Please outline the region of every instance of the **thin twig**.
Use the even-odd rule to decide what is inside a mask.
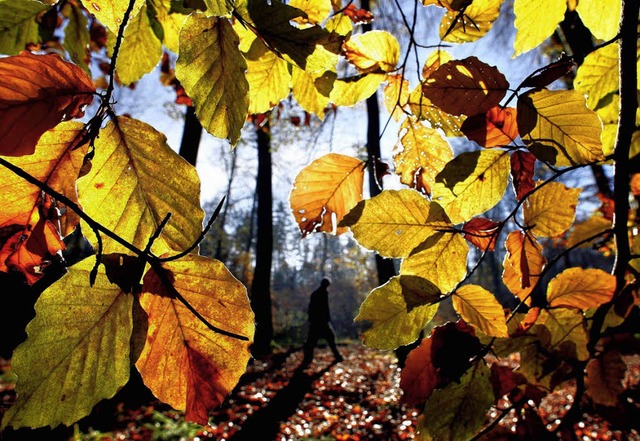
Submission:
[[[124,36],[124,32],[129,20],[135,4],[136,0],[130,0],[126,11],[123,17],[122,22],[119,28],[111,59],[109,70],[109,83],[102,102],[108,105],[115,86],[115,75],[116,63],[121,46]]]

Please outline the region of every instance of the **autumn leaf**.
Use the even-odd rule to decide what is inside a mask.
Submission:
[[[439,33],[442,40],[447,42],[458,43],[464,43],[476,41],[486,35],[491,29],[495,20],[498,18],[503,0],[474,0],[471,4],[464,9],[464,13],[460,17],[458,11],[454,10],[450,10],[446,12],[441,21]]]
[[[514,142],[519,135],[518,131],[516,118],[517,112],[515,108],[504,108],[497,106],[490,109],[484,114],[475,115],[466,119],[461,126],[461,130],[467,138],[477,143],[481,146],[486,147],[506,146]]]
[[[395,74],[386,76],[387,85],[384,87],[383,94],[385,106],[390,115],[398,122],[405,113],[404,108],[408,105],[409,97],[409,82],[400,74]]]
[[[579,188],[567,188],[564,184],[557,182],[548,182],[546,185],[538,187],[535,192],[529,196],[523,208],[524,220],[526,224],[531,227],[531,232],[535,235],[541,237],[554,237],[562,234],[570,228],[575,218],[575,214],[579,196],[582,190]]]
[[[333,83],[333,87],[330,93],[330,101],[337,106],[344,107],[348,107],[353,106],[359,102],[368,98],[376,92],[379,86],[386,78],[386,74],[376,73],[361,75],[346,78],[338,79]]]
[[[614,276],[602,270],[594,268],[568,268],[559,274],[550,281],[547,288],[547,299],[550,307],[558,307],[575,308],[583,310],[592,308],[596,308],[602,304],[609,302],[613,297],[616,287],[616,280]]]
[[[355,158],[334,153],[330,153],[314,161],[299,172],[295,180],[289,199],[292,212],[304,237],[314,231],[341,234],[346,231],[346,227],[338,224],[343,218],[362,198],[362,191],[365,163]]]
[[[129,5],[130,1],[128,0],[92,0],[84,2],[89,13],[93,14],[99,22],[106,26],[112,32],[117,34],[120,26],[122,23],[122,19]],[[131,17],[135,16],[143,5],[145,1],[139,0],[135,0],[135,3],[131,12]]]
[[[198,119],[207,131],[218,138],[227,138],[233,145],[237,142],[248,113],[249,101],[249,85],[245,77],[247,65],[238,47],[239,39],[227,19],[214,17],[210,18],[196,11],[187,20],[180,34],[180,54],[176,63],[176,76],[194,103]]]
[[[502,277],[503,281],[509,290],[528,305],[531,304],[530,294],[535,287],[546,262],[542,252],[542,247],[532,235],[519,231],[512,231],[508,236],[505,243],[507,252],[503,261],[504,270]]]
[[[83,70],[74,64],[63,61],[57,54],[35,55],[23,50],[19,55],[0,59],[0,154],[11,156],[31,155],[42,134],[64,120],[83,117],[86,106],[92,102],[95,89],[91,80]]]
[[[414,342],[419,336],[422,329],[434,316],[438,309],[438,293],[434,291],[428,294],[423,305],[410,308],[405,297],[406,293],[401,283],[402,277],[397,276],[392,278],[385,284],[375,289],[370,293],[362,304],[358,314],[354,320],[370,323],[371,327],[364,331],[362,336],[364,344],[369,347],[380,349],[393,349]],[[415,292],[409,292],[411,303],[415,304]]]
[[[188,16],[174,10],[175,3],[170,0],[148,0],[147,4],[149,19],[157,37],[167,49],[177,54],[179,53],[179,34]]]
[[[529,152],[519,150],[512,153],[511,160],[510,159],[512,183],[517,200],[522,200],[522,198],[535,188],[536,184],[533,178],[535,169],[535,155]]]
[[[504,310],[493,294],[482,287],[477,285],[464,285],[456,290],[452,296],[453,307],[463,320],[485,334],[494,337],[508,337]]]
[[[464,277],[467,271],[467,260],[469,252],[469,248],[464,239],[458,233],[438,233],[431,236],[424,242],[414,249],[410,256],[403,259],[400,269],[400,274],[404,276],[416,276],[428,280],[436,286],[444,293],[451,291]]]
[[[574,90],[536,90],[520,96],[518,100],[517,113],[517,122],[520,135],[531,152],[535,154],[538,159],[557,166],[569,166],[579,164],[586,164],[604,160],[601,138],[602,126],[600,120],[595,112],[587,108],[585,98],[581,92]]]
[[[567,239],[567,247],[571,247],[575,246],[579,243],[598,234],[604,233],[604,232],[612,227],[612,220],[603,216],[593,215],[581,222],[576,222],[571,230]],[[593,244],[590,241],[579,246],[584,247],[589,247]]]
[[[589,339],[584,317],[581,311],[571,308],[558,308],[549,310],[542,309],[538,319],[532,329],[536,334],[543,348],[556,353],[561,357],[570,360],[577,360],[584,361],[589,358],[589,352],[587,346]]]
[[[408,104],[412,114],[420,120],[427,121],[432,128],[442,130],[445,136],[452,137],[462,136],[463,135],[460,129],[461,125],[466,118],[463,116],[452,115],[443,111],[428,100],[422,93],[422,86],[418,85],[410,94]]]
[[[143,249],[169,211],[173,214],[159,239],[155,241],[152,251],[157,255],[173,250],[182,251],[191,246],[200,235],[204,216],[200,203],[199,195],[200,181],[195,168],[189,164],[169,147],[165,137],[146,123],[126,117],[120,117],[102,129],[95,143],[95,155],[91,172],[78,181],[78,194],[85,211],[95,220],[138,248]],[[112,240],[104,243],[104,253],[131,252]]]
[[[587,96],[587,104],[590,109],[596,109],[600,101],[609,94],[617,91],[619,87],[619,69],[618,65],[619,49],[619,43],[615,42],[590,53],[586,56],[582,64],[578,67],[574,84],[575,89]]]
[[[614,38],[618,32],[621,3],[615,0],[581,0],[575,8],[584,24],[598,40],[608,40]]]
[[[586,391],[590,398],[599,405],[615,407],[619,401],[619,396],[623,393],[624,389],[623,383],[627,369],[627,366],[620,353],[615,350],[608,350],[598,357],[590,360],[587,365],[585,379]]]
[[[450,228],[450,224],[439,206],[431,203],[421,194],[413,190],[386,190],[373,198],[359,202],[342,220],[338,226],[350,228],[356,239],[361,245],[386,257],[406,257],[420,244],[440,230]]]
[[[503,74],[499,72],[497,68],[489,65],[472,56],[461,60],[452,60],[442,65],[422,83],[422,92],[426,98],[446,112],[455,115],[465,115],[469,116],[484,113],[494,106],[498,105],[505,95],[509,85]]]
[[[293,66],[292,77],[292,93],[296,100],[305,111],[316,115],[322,120],[324,119],[325,109],[329,104],[330,100],[329,96],[336,78],[336,74],[332,72],[327,72],[319,77]]]
[[[393,156],[395,171],[400,177],[401,182],[424,193],[430,194],[437,175],[453,157],[453,151],[448,142],[437,129],[428,127],[420,121],[413,118],[408,117],[403,122],[399,130],[400,139],[394,150]]]
[[[496,150],[481,150],[461,153],[448,163],[442,171],[437,175],[432,196],[434,201],[438,202],[445,210],[451,221],[455,224],[470,220],[474,216],[480,214],[493,207],[502,199],[508,183],[509,167],[509,156],[508,152]]]
[[[375,30],[352,36],[351,38],[344,43],[342,48],[346,59],[356,67],[360,73],[372,73],[389,72],[395,70],[397,64],[399,60],[400,46],[395,36],[386,31],[379,30]]]
[[[430,337],[422,340],[419,346],[410,352],[406,358],[405,365],[401,372],[400,387],[403,392],[401,400],[409,405],[418,407],[423,406],[426,400],[433,392],[438,384],[438,373],[432,362],[432,351],[431,351],[433,339]]]
[[[27,48],[28,44],[41,42],[41,38],[39,32],[39,26],[36,20],[37,16],[50,7],[41,2],[32,0],[22,0],[17,2],[13,0],[2,0],[0,3],[0,53],[7,55],[15,55]]]
[[[63,8],[63,14],[67,15],[69,20],[65,28],[65,36],[63,41],[63,45],[69,54],[71,60],[79,66],[89,75],[91,74],[88,64],[90,60],[89,50],[90,36],[88,28],[88,20],[81,7],[68,2]]]
[[[151,268],[144,277],[140,302],[148,316],[149,327],[146,343],[136,364],[145,383],[159,399],[177,409],[186,411],[185,419],[206,425],[210,410],[220,405],[234,387],[245,370],[250,357],[249,346],[253,339],[254,329],[254,316],[249,304],[246,288],[217,260],[192,254],[179,260],[163,263],[160,268]],[[177,298],[176,291],[202,316],[198,318]],[[246,338],[244,340],[214,331],[205,324],[203,319],[216,328]]]
[[[566,8],[566,0],[515,0],[514,7],[516,34],[514,42],[514,57],[527,52],[538,46],[551,36],[560,22],[564,19]]]
[[[69,426],[89,413],[100,400],[110,398],[128,381],[130,369],[130,340],[133,328],[132,317],[133,297],[122,292],[119,287],[110,283],[103,269],[99,269],[94,287],[89,286],[89,273],[94,263],[90,258],[71,267],[66,275],[43,292],[36,303],[36,316],[27,327],[28,339],[15,350],[12,359],[12,366],[19,378],[17,385],[18,400],[5,413],[1,427],[30,427],[55,426],[62,424]],[[45,347],[47,356],[42,355]]]
[[[306,13],[306,19],[302,22],[305,23],[320,24],[328,17],[332,10],[331,4],[331,0],[291,0],[289,3],[290,6],[300,9]]]
[[[482,251],[494,251],[497,237],[501,224],[486,218],[477,217],[466,222],[463,227],[464,238]]]

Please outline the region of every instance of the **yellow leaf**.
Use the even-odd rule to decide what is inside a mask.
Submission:
[[[472,56],[461,60],[452,60],[442,65],[422,82],[422,91],[425,97],[444,111],[456,115],[473,115],[482,113],[499,104],[505,95],[509,85],[503,74],[495,67],[487,64]]]
[[[483,151],[464,152],[451,160],[437,176],[433,191],[433,200],[439,203],[445,210],[451,221],[455,224],[470,220],[473,216],[483,213],[494,206],[501,200],[508,185],[510,168],[510,157],[507,151],[493,150],[481,150]]]
[[[42,12],[49,8],[40,1],[26,0],[17,1],[11,0],[2,0],[0,3],[0,54],[11,55],[15,55],[26,48],[29,43],[41,43],[41,38],[39,34],[39,25],[36,17]]]
[[[330,32],[334,32],[345,37],[353,31],[353,24],[351,20],[347,15],[343,13],[339,13],[330,17],[327,21],[325,25],[325,29]]]
[[[576,223],[571,231],[567,240],[567,247],[573,247],[578,243],[597,234],[601,233],[612,227],[612,221],[603,216],[593,215],[582,222]],[[588,247],[592,246],[592,242],[588,242],[581,245],[581,247]]]
[[[621,9],[621,2],[617,0],[580,0],[576,8],[579,15],[585,25],[597,39],[604,40],[609,40],[616,36],[618,32]]]
[[[617,91],[619,87],[618,54],[619,48],[618,43],[613,43],[589,54],[578,68],[574,84],[575,89],[587,96],[587,104],[590,109],[596,109],[602,98],[609,94]]]
[[[419,245],[439,230],[451,227],[439,205],[431,203],[421,194],[413,190],[385,190],[377,196],[359,203],[345,216],[339,226],[349,226],[356,239],[361,245],[386,257],[406,257]]]
[[[589,340],[584,316],[581,312],[575,309],[557,308],[558,309],[547,310],[543,309],[536,323],[532,328],[536,333],[543,348],[558,354],[562,358],[569,360],[575,360],[584,361],[588,359],[590,354],[587,348],[587,344]]]
[[[347,60],[354,64],[360,73],[381,72],[389,72],[395,70],[397,64],[399,60],[400,50],[400,46],[397,40],[393,35],[386,31],[379,30],[375,30],[353,36],[343,44],[343,51]]]
[[[128,0],[84,0],[83,3],[89,13],[93,14],[97,19],[101,23],[111,31],[117,34],[119,28],[122,23],[122,19],[129,5],[130,1]],[[134,17],[144,4],[144,0],[136,0],[133,8],[130,17]]]
[[[452,29],[451,25],[459,14],[457,11],[447,11],[442,20],[440,26],[440,38],[447,42],[458,43],[472,42],[477,40],[484,36],[491,30],[494,21],[498,18],[503,0],[475,0],[464,10],[464,14],[457,20]],[[447,35],[447,31],[451,28],[451,30]]]
[[[523,140],[531,152],[535,154],[538,159],[556,166],[569,166],[579,164],[584,164],[604,160],[601,137],[602,123],[595,112],[587,108],[585,98],[578,90],[538,90],[520,96],[518,100],[517,113],[518,130]]]
[[[386,77],[386,74],[378,73],[371,73],[343,79],[337,79],[334,84],[330,94],[330,101],[337,106],[344,107],[348,107],[353,106],[359,102],[368,98],[376,92],[379,86]]]
[[[188,16],[178,13],[171,12],[171,0],[150,0],[147,4],[150,12],[162,27],[162,41],[165,47],[176,54],[179,52],[179,33]]]
[[[426,126],[421,122],[412,118],[406,118],[402,124],[399,133],[400,139],[395,149],[393,156],[395,171],[400,177],[401,182],[411,187],[429,194],[435,181],[436,176],[453,157],[453,152],[447,140],[442,136],[438,130]]]
[[[533,236],[520,231],[512,231],[508,236],[505,243],[507,252],[503,261],[504,270],[502,277],[504,283],[511,292],[528,305],[531,304],[530,294],[538,282],[541,273],[547,261],[542,254],[542,247]]]
[[[234,146],[239,138],[248,113],[249,101],[249,85],[245,77],[247,65],[238,48],[239,39],[228,20],[214,17],[210,18],[197,12],[189,16],[180,34],[180,54],[176,63],[176,76],[195,105],[196,114],[203,127],[210,133],[219,138],[227,138]]]
[[[529,51],[544,42],[548,37],[552,35],[559,23],[563,20],[567,5],[566,0],[515,0],[514,7],[516,34],[514,45],[515,52],[514,57]]]
[[[400,272],[402,276],[416,276],[431,282],[443,293],[448,293],[467,275],[467,260],[469,248],[466,242],[459,233],[437,233],[429,238],[415,249],[411,254],[402,261]]]
[[[144,277],[140,302],[148,317],[149,327],[146,341],[136,365],[146,384],[157,398],[177,409],[185,411],[188,420],[206,424],[210,410],[220,405],[235,386],[245,370],[250,357],[249,347],[254,336],[254,315],[249,305],[246,289],[227,269],[220,261],[192,254],[181,259],[163,263],[161,271],[153,267]],[[176,291],[211,325],[220,331],[213,330],[176,298]],[[247,339],[242,340],[224,332]]]
[[[316,115],[322,120],[324,119],[325,109],[329,104],[329,96],[332,89],[336,74],[332,72],[328,72],[321,76],[317,77],[301,69],[294,67],[292,74],[292,92],[295,99],[305,111]]]
[[[442,65],[454,59],[452,55],[448,52],[441,49],[437,49],[429,55],[423,67],[422,72],[423,80],[426,79]]]
[[[331,0],[291,0],[288,4],[303,11],[307,14],[307,21],[317,24],[322,23],[329,15],[332,9],[331,4]]]
[[[452,137],[463,136],[461,130],[461,126],[465,119],[465,116],[460,116],[452,115],[443,111],[438,107],[432,104],[422,93],[422,85],[418,85],[409,96],[409,107],[413,115],[419,119],[427,121],[433,128],[442,130],[445,136]]]
[[[147,7],[143,6],[136,16],[132,17],[125,28],[124,39],[117,59],[116,72],[121,83],[128,85],[138,80],[145,74],[150,72],[158,63],[162,54],[162,44],[156,36],[151,26],[147,12]]]
[[[69,9],[68,21],[65,30],[63,45],[65,49],[69,54],[70,59],[79,66],[89,75],[91,74],[88,64],[90,58],[89,51],[90,35],[88,25],[88,20],[84,13],[82,8],[71,3],[67,3]],[[0,47],[0,53],[2,52]]]
[[[414,342],[419,336],[421,331],[436,314],[439,304],[436,300],[439,296],[437,292],[426,293],[423,306],[410,307],[411,302],[415,302],[414,296],[424,293],[417,293],[412,289],[403,287],[401,282],[404,277],[393,277],[385,284],[373,290],[361,305],[359,312],[355,319],[356,322],[370,322],[371,327],[363,332],[363,341],[366,346],[381,349],[393,349]]]
[[[231,14],[233,10],[233,2],[226,0],[203,0],[207,10],[203,12],[209,17],[215,16],[216,17],[225,17]]]
[[[400,74],[396,74],[394,75],[388,75],[386,78],[387,84],[384,89],[383,93],[385,106],[395,121],[399,121],[406,113],[403,109],[407,106],[409,99],[409,82]]]
[[[294,182],[290,197],[290,207],[304,237],[314,231],[341,234],[347,231],[346,227],[338,225],[342,219],[362,198],[362,194],[364,171],[366,164],[361,160],[340,154],[330,153],[314,161],[299,172]]]
[[[577,204],[581,189],[577,188],[567,188],[564,184],[557,182],[548,182],[547,184],[537,189],[527,200],[524,206],[524,218],[525,224],[531,227],[531,232],[538,237],[552,237],[560,235],[569,229],[573,223]]]
[[[270,110],[282,100],[288,96],[291,84],[291,75],[288,68],[288,63],[273,52],[267,49],[258,58],[254,59],[247,57],[247,72],[246,76],[249,86],[249,114],[258,114],[266,112]],[[256,40],[260,44],[259,40]]]
[[[452,297],[452,304],[457,313],[469,324],[478,329],[486,335],[494,337],[507,337],[508,335],[505,315],[504,310],[493,294],[482,287],[477,285],[464,285],[455,291]]]
[[[558,307],[575,308],[583,310],[595,308],[611,300],[616,288],[616,280],[614,276],[602,270],[593,268],[569,268],[560,273],[549,282],[547,289],[547,299],[550,307]]]
[[[165,137],[150,126],[134,119],[119,116],[117,123],[111,122],[100,132],[95,144],[95,155],[91,172],[78,181],[78,194],[85,211],[96,221],[142,250],[166,215],[171,212],[172,216],[159,239],[155,241],[152,249],[156,255],[173,250],[181,251],[191,246],[200,235],[204,216],[199,197],[200,182],[196,169],[175,153],[168,145]],[[104,253],[130,252],[113,241],[106,241]],[[91,229],[82,229],[86,232]]]
[[[3,417],[2,426],[35,428],[49,425],[54,427],[60,424],[70,425],[90,413],[93,407],[102,399],[110,398],[128,381],[130,369],[130,341],[133,327],[132,318],[133,296],[122,291],[117,285],[111,284],[102,268],[98,272],[94,287],[89,286],[89,274],[94,263],[94,259],[86,259],[67,269],[68,273],[42,293],[35,304],[36,315],[26,328],[28,339],[15,350],[11,361],[12,367],[19,378],[16,388],[19,398],[6,412]],[[46,356],[42,355],[46,347]]]

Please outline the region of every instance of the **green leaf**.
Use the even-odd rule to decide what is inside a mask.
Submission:
[[[199,191],[200,181],[195,168],[188,163],[169,147],[164,136],[142,121],[119,116],[117,123],[111,122],[100,132],[95,144],[95,155],[91,172],[78,181],[78,192],[81,205],[92,218],[142,250],[166,215],[171,212],[172,216],[159,239],[155,241],[152,249],[156,256],[172,250],[182,251],[194,243],[201,233],[204,213],[200,207]],[[104,253],[120,252],[131,253],[113,240],[105,243]]]
[[[440,294],[436,287],[427,283],[428,289],[415,290],[410,283],[405,288],[402,283],[403,277],[392,277],[386,284],[375,289],[370,293],[362,304],[355,321],[365,321],[371,323],[371,327],[362,333],[365,346],[381,349],[393,349],[414,342],[419,336],[421,331],[435,315],[439,306],[438,299]]]
[[[453,382],[444,388],[435,390],[426,403],[423,413],[417,423],[418,436],[424,439],[458,441],[465,441],[473,437],[482,426],[485,420],[487,412],[493,403],[494,395],[490,379],[491,371],[483,361],[478,361],[461,377],[459,382]]]
[[[560,22],[564,19],[564,15],[567,8],[566,0],[515,0],[514,7],[516,34],[514,45],[515,52],[514,57],[527,52],[538,46],[551,36]]]
[[[619,87],[618,52],[620,47],[616,42],[591,53],[585,58],[583,63],[578,67],[574,85],[575,89],[587,96],[587,104],[590,109],[595,110],[602,99],[609,94],[617,91]]]
[[[36,20],[36,16],[50,7],[38,1],[30,0],[0,0],[0,53],[7,55],[16,55],[21,51],[26,49],[27,44],[41,42],[38,24]]]
[[[567,166],[590,163],[604,160],[601,141],[602,123],[595,112],[587,108],[585,98],[582,93],[576,90],[538,90],[524,94],[518,99],[517,114],[518,130],[524,142],[532,153],[540,160],[558,166]]]
[[[90,36],[88,26],[88,21],[81,8],[75,6],[71,3],[66,3],[69,7],[69,20],[65,28],[65,37],[62,44],[69,54],[71,60],[83,69],[87,74],[91,75],[90,70],[88,66],[89,56],[88,52],[89,48]]]
[[[386,257],[406,257],[419,245],[439,230],[449,228],[450,224],[439,206],[431,203],[421,194],[413,190],[387,190],[372,198],[359,202],[343,219],[338,226],[349,226],[356,239],[361,245]]]
[[[233,2],[230,0],[203,0],[207,8],[205,12],[207,16],[214,16],[221,17],[228,16],[232,12],[233,8]]]
[[[496,205],[502,198],[507,187],[510,168],[510,157],[507,151],[493,150],[480,150],[482,151],[463,152],[447,164],[442,171],[436,177],[436,182],[433,189],[433,200],[440,204],[454,224],[468,221],[474,216],[482,213]]]
[[[201,13],[196,12],[189,16],[180,34],[180,53],[176,66],[176,76],[189,96],[193,99],[198,118],[204,128],[213,135],[219,138],[228,138],[232,145],[237,142],[248,113],[249,103],[249,85],[245,77],[247,65],[238,47],[239,39],[228,20],[214,17],[210,18]]]
[[[60,424],[70,425],[90,413],[93,407],[102,399],[110,398],[128,381],[130,368],[129,348],[133,325],[132,320],[133,297],[123,292],[117,285],[111,284],[103,269],[99,271],[93,289],[89,284],[89,273],[94,263],[93,259],[86,259],[73,266],[65,276],[42,293],[35,306],[36,316],[27,327],[28,339],[16,349],[12,358],[12,367],[19,378],[16,389],[19,397],[15,404],[9,408],[2,421],[3,427],[29,427],[56,426]]]

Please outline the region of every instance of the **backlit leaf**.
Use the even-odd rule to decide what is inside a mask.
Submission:
[[[117,285],[111,284],[103,270],[99,270],[94,287],[89,286],[89,273],[93,265],[93,259],[86,259],[71,267],[65,276],[42,293],[35,306],[36,316],[27,327],[28,339],[13,353],[12,366],[19,378],[17,385],[18,400],[5,414],[2,422],[3,426],[24,427],[56,426],[60,424],[70,425],[91,412],[92,408],[102,399],[110,398],[128,381],[130,368],[129,350],[132,331],[132,311],[133,297],[121,291]],[[46,347],[46,356],[42,355]]]
[[[504,108],[497,106],[490,109],[484,114],[475,115],[466,119],[461,126],[461,130],[467,138],[477,143],[481,146],[486,147],[506,146],[512,143],[519,136],[518,132],[516,116],[517,112],[515,108]]]
[[[216,17],[224,17],[230,15],[233,9],[233,3],[227,0],[203,0],[207,10],[203,12],[209,17],[215,16]]]
[[[502,199],[508,183],[509,169],[509,156],[508,152],[496,150],[480,150],[482,151],[463,152],[450,161],[436,177],[436,181],[433,190],[433,200],[438,202],[444,208],[454,225],[469,220],[474,216],[482,213],[496,205]]]
[[[373,198],[359,202],[344,218],[340,224],[341,228],[349,226],[356,239],[361,245],[386,257],[406,257],[421,243],[441,229],[445,229],[451,226],[439,205],[431,203],[421,194],[413,190],[405,190],[385,190]]]
[[[507,252],[503,261],[504,270],[502,277],[504,283],[510,291],[527,304],[532,304],[529,295],[538,282],[539,277],[547,261],[542,254],[542,247],[533,236],[520,231],[512,231],[508,236],[505,243]]]
[[[456,290],[452,297],[453,307],[463,320],[478,329],[484,334],[495,337],[508,337],[507,331],[506,320],[504,310],[493,294],[482,287],[477,285],[464,285]]]
[[[585,384],[587,393],[594,402],[600,405],[615,407],[619,402],[619,395],[623,393],[625,389],[623,383],[627,369],[627,366],[619,351],[609,349],[600,356],[589,361],[586,368]]]
[[[409,82],[403,78],[403,75],[399,74],[386,76],[387,84],[384,89],[383,95],[386,108],[395,121],[399,121],[401,117],[406,113],[402,110],[407,106],[409,99]]]
[[[421,122],[412,118],[406,118],[401,125],[399,133],[400,139],[394,150],[393,158],[396,173],[400,176],[401,182],[413,188],[429,194],[435,181],[436,176],[453,157],[453,152],[448,142],[437,129],[428,127]]]
[[[447,42],[458,43],[472,42],[477,40],[486,35],[491,29],[494,21],[498,18],[503,0],[475,0],[464,10],[464,14],[456,21],[452,29],[451,27],[459,13],[456,11],[447,11],[442,20],[440,26],[440,38]]]
[[[154,242],[153,250],[157,256],[171,250],[181,251],[189,247],[200,235],[204,214],[200,206],[199,192],[200,181],[195,168],[189,164],[169,147],[164,136],[143,122],[125,117],[118,117],[117,123],[111,122],[100,132],[95,144],[95,155],[91,172],[78,181],[78,192],[85,211],[94,219],[140,249],[144,248],[148,241],[168,212],[173,213],[160,238]],[[110,241],[105,243],[104,253],[129,252],[120,245]]]
[[[218,138],[227,138],[233,146],[238,140],[248,112],[249,102],[249,85],[245,77],[247,65],[238,48],[239,39],[228,20],[215,17],[208,18],[204,14],[196,12],[190,15],[180,33],[180,54],[176,63],[176,76],[194,103],[198,119],[207,131]]]
[[[518,150],[511,155],[511,175],[513,188],[517,199],[520,201],[527,193],[534,189],[536,185],[533,178],[535,169],[535,155],[529,152]]]
[[[595,37],[602,40],[609,40],[616,36],[618,30],[620,18],[621,2],[614,0],[580,0],[577,5],[576,9],[582,21]]]
[[[476,363],[461,377],[459,382],[453,382],[441,389],[436,390],[427,401],[423,413],[419,418],[417,424],[418,433],[423,439],[442,440],[463,440],[470,439],[481,427],[485,420],[486,414],[493,403],[494,396],[490,380],[490,371],[486,364],[481,361]]]
[[[454,59],[452,55],[448,52],[442,49],[437,49],[429,55],[422,70],[422,75],[423,79],[426,79],[442,65]]]
[[[187,18],[187,15],[172,12],[172,0],[148,0],[147,5],[152,22],[155,20],[162,29],[160,35],[156,34],[167,49],[177,54],[179,51],[179,33]]]
[[[463,229],[465,239],[482,251],[493,251],[495,247],[497,236],[499,232],[500,224],[489,219],[477,217],[479,218],[474,218],[464,224]]]
[[[307,18],[306,22],[310,22],[316,24],[320,24],[328,17],[332,10],[331,4],[331,0],[291,0],[289,3],[290,6],[297,8],[303,11],[307,14]]]
[[[38,1],[30,0],[23,0],[19,1],[11,0],[0,0],[0,53],[7,55],[16,55],[21,51],[26,49],[29,43],[37,43],[41,42],[41,38],[39,34],[39,27],[36,18],[40,13],[48,9],[48,6]]]
[[[594,268],[568,268],[559,274],[550,281],[547,288],[547,299],[550,307],[560,307],[575,308],[583,310],[595,308],[611,300],[616,288],[616,280],[614,276],[602,270]]]
[[[18,56],[0,58],[0,154],[13,156],[28,155],[33,153],[37,142],[42,134],[64,120],[83,117],[85,106],[92,102],[95,89],[91,80],[83,70],[74,64],[63,61],[58,55],[35,55],[23,50]]]
[[[122,19],[129,5],[130,1],[128,0],[84,0],[83,3],[89,13],[93,14],[97,19],[101,23],[114,33],[117,33],[122,21]],[[145,1],[141,0],[136,0],[131,13],[131,17],[135,16],[143,5]]]
[[[247,67],[247,72],[246,76],[249,86],[249,114],[260,114],[268,111],[289,95],[291,84],[291,75],[288,69],[288,63],[276,54],[265,47],[260,56],[254,59],[250,56],[246,57]],[[257,39],[255,44],[263,45]]]
[[[90,75],[90,71],[88,65],[90,58],[89,51],[90,35],[88,27],[88,20],[81,7],[76,6],[71,3],[67,3],[69,10],[69,20],[65,28],[65,36],[62,44],[69,54],[71,60],[81,67]]]
[[[521,95],[518,100],[517,121],[519,133],[531,152],[535,154],[538,159],[557,166],[566,166],[589,163],[603,160],[601,136],[602,125],[596,113],[586,107],[586,102],[582,93],[576,90],[538,90]]]
[[[406,293],[401,283],[401,277],[393,277],[385,284],[373,290],[367,297],[361,306],[355,321],[365,321],[371,323],[371,327],[363,332],[363,341],[366,346],[381,349],[393,349],[414,342],[419,336],[421,331],[434,316],[438,309],[438,304],[434,299],[430,305],[426,301],[424,305],[411,308],[405,297]],[[431,293],[434,298],[435,293]],[[415,299],[410,301],[415,303]]]
[[[619,77],[618,58],[619,46],[617,42],[599,49],[587,55],[582,64],[578,67],[574,83],[574,88],[587,96],[587,104],[590,109],[596,109],[600,100],[609,94],[618,90],[619,86]]]
[[[560,235],[570,228],[575,218],[575,213],[579,196],[582,190],[579,188],[567,188],[564,184],[557,182],[549,182],[538,189],[529,197],[524,205],[524,220],[526,224],[531,227],[531,232],[538,237],[552,237]]]
[[[376,92],[379,86],[386,78],[386,74],[376,73],[367,74],[343,79],[337,79],[333,84],[333,88],[330,93],[330,99],[336,106],[345,107],[353,106],[359,102],[368,98]]]
[[[343,48],[344,54],[347,60],[354,64],[360,73],[383,72],[394,71],[399,60],[400,50],[400,46],[395,36],[386,31],[379,30],[375,30],[352,36],[349,40],[344,43]]]
[[[409,96],[409,107],[413,115],[419,119],[427,121],[435,129],[441,129],[445,136],[454,137],[463,135],[460,129],[461,125],[466,118],[463,116],[452,115],[443,111],[428,100],[422,93],[422,86],[418,85]]]
[[[415,249],[413,253],[402,261],[400,272],[402,276],[416,276],[428,280],[436,286],[444,293],[451,291],[465,276],[467,272],[467,260],[469,248],[465,241],[460,234],[452,233],[436,233]]]
[[[147,339],[136,365],[146,384],[159,399],[177,409],[186,411],[185,419],[206,425],[210,410],[220,405],[235,386],[245,370],[250,357],[249,349],[254,333],[254,316],[249,304],[246,288],[217,260],[193,254],[179,260],[162,264],[162,274],[152,267],[144,277],[140,302],[148,316],[149,327]],[[176,299],[175,290],[208,322],[217,328],[246,338],[246,341],[215,332]]]
[[[515,0],[514,7],[516,34],[514,44],[515,56],[525,53],[538,46],[551,36],[560,22],[564,19],[564,15],[567,7],[566,0]]]
[[[589,339],[584,317],[581,311],[575,309],[559,308],[548,310],[542,309],[536,324],[532,328],[536,333],[543,348],[556,353],[563,358],[583,361],[589,359],[589,353],[587,346]]]
[[[147,7],[143,6],[136,15],[130,19],[125,29],[124,38],[117,60],[116,71],[119,79],[125,86],[139,80],[145,74],[150,72],[158,63],[162,55],[162,44],[155,34],[151,26],[147,11]]]
[[[403,402],[416,407],[423,406],[426,400],[434,391],[438,383],[437,371],[432,362],[432,338],[426,338],[421,341],[420,345],[409,353],[406,360],[405,365],[401,371],[400,388],[404,391],[401,398]]]
[[[329,96],[332,89],[336,74],[332,72],[328,72],[324,75],[317,77],[309,73],[298,68],[294,67],[292,74],[292,93],[296,100],[305,111],[316,115],[322,120],[324,119],[325,109],[329,103]]]
[[[595,235],[603,232],[606,230],[611,228],[612,224],[612,220],[604,217],[604,216],[593,215],[581,222],[575,223],[571,231],[567,240],[567,247],[573,247],[578,243]],[[592,242],[582,243],[581,247],[591,247]]]
[[[364,171],[366,164],[358,159],[340,154],[330,153],[314,161],[299,172],[296,178],[289,198],[292,212],[304,237],[314,231],[340,234],[346,231],[346,227],[337,225],[343,218],[362,198]]]
[[[461,60],[452,60],[442,65],[422,83],[422,92],[426,98],[446,112],[455,115],[472,115],[484,113],[494,106],[498,105],[505,95],[509,85],[503,74],[499,72],[497,68],[489,65],[472,56]]]

